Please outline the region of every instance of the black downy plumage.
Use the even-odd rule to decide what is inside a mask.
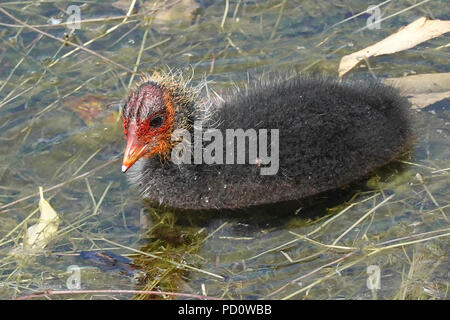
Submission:
[[[321,77],[295,76],[285,80],[262,82],[248,89],[235,92],[223,101],[209,102],[186,89],[185,84],[175,76],[158,75],[146,78],[136,90],[147,87],[160,90],[174,101],[174,123],[169,130],[178,129],[177,122],[182,114],[184,127],[193,133],[193,120],[203,120],[203,130],[214,128],[219,130],[226,136],[225,129],[279,129],[279,169],[275,175],[261,175],[261,164],[175,164],[159,156],[143,157],[132,166],[129,172],[130,183],[138,187],[143,197],[164,206],[175,208],[199,210],[236,209],[277,203],[300,199],[338,188],[364,177],[402,154],[412,143],[412,139],[408,101],[399,95],[395,89],[376,82],[340,81]],[[142,94],[142,98],[129,98],[124,110],[124,128],[132,121],[144,122],[141,115],[152,118],[151,113],[159,114],[167,112],[167,100],[156,102]],[[156,105],[147,110],[157,110],[149,112],[141,111],[150,104]],[[248,157],[248,144],[246,150]]]

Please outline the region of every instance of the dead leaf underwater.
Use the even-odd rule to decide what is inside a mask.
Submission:
[[[390,78],[383,81],[388,85],[393,86],[399,89],[400,93],[408,98],[411,103],[413,108],[422,108],[434,103],[450,97],[450,73],[434,73],[432,74],[422,74],[414,75],[398,78]]]
[[[56,212],[49,203],[43,196],[43,188],[39,186],[40,198],[39,205],[40,213],[40,217],[37,223],[28,228],[24,236],[23,243],[23,248],[26,250],[39,251],[43,250],[50,241],[57,233],[58,228],[59,224],[59,218]]]
[[[433,38],[437,37],[450,31],[450,21],[442,20],[433,20],[425,17],[421,17],[408,25],[402,28],[397,32],[374,44],[361,50],[345,56],[341,59],[338,70],[340,78],[357,65],[360,61],[368,59],[369,57],[390,54],[409,49],[421,43]]]

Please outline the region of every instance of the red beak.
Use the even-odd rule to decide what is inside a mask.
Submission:
[[[122,172],[126,172],[129,168],[145,154],[148,149],[149,144],[143,144],[138,141],[136,134],[136,123],[134,121],[130,123],[128,130],[127,145],[124,152],[124,156],[122,164]]]

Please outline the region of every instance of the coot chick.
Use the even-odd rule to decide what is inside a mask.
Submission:
[[[224,100],[208,91],[202,99],[200,91],[206,85],[193,87],[178,73],[155,72],[152,76],[145,76],[130,93],[123,109],[123,128],[127,142],[121,171],[128,171],[129,181],[138,188],[143,197],[161,206],[186,210],[232,210],[297,200],[339,188],[364,177],[379,167],[385,165],[406,151],[412,142],[409,115],[409,103],[392,88],[376,82],[339,81],[327,78],[301,75],[255,84],[244,90],[236,90]],[[244,147],[238,143],[237,139],[227,140],[227,132],[242,128],[244,133],[254,129],[256,135],[248,134]],[[194,135],[212,128],[214,138],[204,136],[199,145]],[[218,148],[211,151],[212,142],[223,143],[223,149]],[[236,164],[243,149],[245,157],[245,164]],[[202,159],[201,151],[209,153],[214,161]],[[184,135],[173,137],[173,132],[187,132],[194,138]],[[174,161],[174,155],[186,156],[185,161]],[[258,148],[252,150],[251,143],[256,143]],[[267,148],[262,154],[265,141]],[[235,164],[226,164],[233,159]],[[182,145],[176,153],[172,152]],[[254,150],[260,151],[255,156]]]

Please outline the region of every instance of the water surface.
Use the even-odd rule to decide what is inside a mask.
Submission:
[[[437,19],[450,19],[447,2],[435,0],[412,7],[417,1],[392,1],[380,6],[381,28],[356,31],[365,27],[369,14],[357,15],[367,9],[368,1],[234,1],[183,1],[184,8],[172,8],[164,1],[139,1],[128,20],[108,18],[126,15],[130,1],[78,2],[82,20],[97,19],[74,31],[51,23],[67,21],[67,2],[3,2],[2,8],[24,23],[35,26],[40,32],[0,14],[0,298],[9,299],[47,290],[67,290],[68,266],[77,265],[81,268],[81,289],[112,290],[108,293],[48,296],[54,298],[112,299],[151,298],[156,296],[117,293],[117,290],[158,290],[231,299],[444,299],[448,298],[449,201],[449,100],[444,100],[417,113],[420,136],[411,158],[382,169],[330,207],[324,204],[287,214],[280,211],[246,217],[219,215],[180,216],[168,211],[156,210],[145,204],[120,171],[120,158],[124,145],[119,112],[129,87],[139,78],[133,71],[148,72],[166,66],[183,70],[196,83],[206,76],[214,90],[220,92],[272,72],[310,72],[336,76],[341,57],[379,41],[424,14]],[[449,72],[447,38],[439,37],[404,52],[372,59],[351,71],[351,77],[384,79],[414,74]],[[26,227],[37,222],[38,186],[51,190],[44,193],[61,218],[57,236],[43,250],[34,256],[10,254],[20,245]],[[116,271],[106,272],[93,267],[77,256],[82,251],[109,251],[131,258],[146,275],[140,281]],[[377,266],[381,276],[379,291],[367,287],[368,266]],[[43,32],[89,48],[89,52],[49,37]]]

